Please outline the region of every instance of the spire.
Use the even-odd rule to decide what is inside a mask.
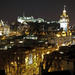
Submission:
[[[64,5],[64,10],[66,10],[66,5]]]
[[[68,15],[66,13],[66,5],[64,5],[63,16],[64,16]]]

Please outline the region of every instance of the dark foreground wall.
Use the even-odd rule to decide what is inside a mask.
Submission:
[[[5,70],[0,70],[0,75],[6,75],[5,72]]]
[[[70,71],[66,70],[67,71],[61,71],[49,72],[43,73],[43,75],[73,75]]]

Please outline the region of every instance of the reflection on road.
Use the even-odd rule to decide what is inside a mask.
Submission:
[[[56,49],[54,48],[48,48],[46,49],[42,47],[43,48],[37,48],[30,51],[29,50],[25,51],[19,50],[21,51],[15,52],[14,51],[11,55],[10,60],[8,57],[7,59],[8,61],[6,65],[5,66],[5,70],[7,75],[39,75],[39,68],[40,64],[43,60],[45,54],[48,54],[54,51]]]

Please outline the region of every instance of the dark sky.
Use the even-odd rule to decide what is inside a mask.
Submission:
[[[75,0],[1,0],[3,1],[0,0],[0,19],[11,21],[15,20],[17,17],[18,16],[22,16],[24,12],[25,17],[26,16],[34,16],[36,18],[40,17],[51,21],[52,20],[57,20],[55,21],[59,20],[60,16],[62,13],[62,12],[64,5],[66,5],[66,9],[68,14],[70,18],[70,22],[71,24],[75,24],[75,20],[74,22],[75,18],[75,1],[74,3]]]

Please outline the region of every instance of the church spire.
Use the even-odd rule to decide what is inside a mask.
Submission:
[[[64,5],[63,16],[66,17],[67,16],[66,11],[66,5]]]
[[[64,5],[64,10],[66,10],[66,5]]]
[[[67,16],[66,6],[64,4],[64,8],[61,16],[60,17],[59,24],[60,22],[60,28],[64,28],[63,29],[66,33],[68,29],[69,19],[68,14]]]

